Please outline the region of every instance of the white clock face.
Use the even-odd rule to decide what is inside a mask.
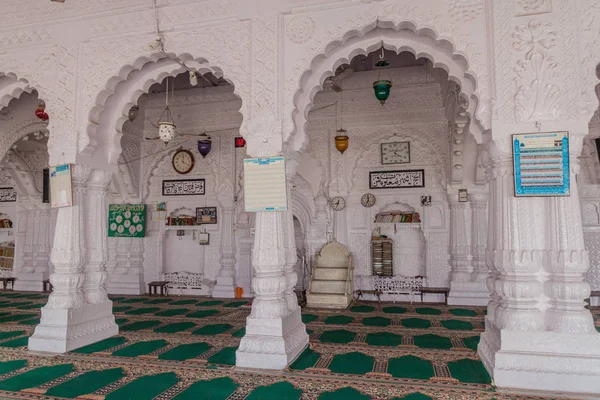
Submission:
[[[410,163],[410,142],[392,142],[388,143],[381,143],[381,162],[383,165],[388,164],[395,164]]]
[[[375,200],[376,200],[374,195],[370,193],[367,193],[363,195],[361,199],[361,204],[365,207],[371,207],[375,204]]]
[[[172,161],[174,169],[181,174],[185,174],[191,171],[194,165],[194,160],[192,154],[186,151],[180,151],[175,154]]]
[[[340,211],[344,209],[345,207],[345,200],[341,197],[338,196],[331,199],[331,205],[332,209],[336,211]]]

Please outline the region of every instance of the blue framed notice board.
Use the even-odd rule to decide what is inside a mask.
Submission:
[[[568,132],[547,132],[543,133],[513,134],[513,154],[515,189],[515,196],[570,196],[569,157],[569,145]]]

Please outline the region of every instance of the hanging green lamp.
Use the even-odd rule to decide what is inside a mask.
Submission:
[[[373,87],[376,97],[380,102],[382,106],[384,105],[389,96],[392,85],[392,81],[385,79],[381,79],[381,73],[379,70],[378,75],[378,79],[373,83]],[[380,56],[380,60],[374,65],[378,68],[383,68],[388,66],[391,64],[386,60],[384,58],[384,48],[382,47]]]

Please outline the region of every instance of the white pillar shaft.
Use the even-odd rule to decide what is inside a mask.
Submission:
[[[283,213],[284,236],[285,258],[285,268],[284,268],[287,284],[285,294],[288,310],[293,311],[298,308],[298,299],[294,291],[298,278],[295,270],[297,259],[297,252],[295,240],[295,233],[293,220],[292,199],[292,189],[291,178],[288,177],[287,211]]]
[[[467,214],[469,211],[467,207],[468,202],[458,202],[457,194],[449,194],[450,220],[450,250],[451,282],[467,282],[471,280],[471,276],[472,270],[470,258],[469,228],[467,224]]]
[[[221,256],[220,260],[221,268],[217,277],[217,282],[212,293],[214,297],[218,297],[231,298],[235,297],[236,279],[236,254],[234,224],[233,220],[235,211],[234,208],[227,207],[222,209],[221,226],[222,231],[220,248]]]
[[[473,270],[472,277],[472,281],[477,282],[486,282],[489,272],[486,261],[487,237],[487,231],[488,227],[487,220],[487,207],[488,195],[481,193],[470,195],[471,217],[472,218],[471,225],[471,244],[472,264]]]

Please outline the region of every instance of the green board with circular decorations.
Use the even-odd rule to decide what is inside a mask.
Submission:
[[[141,238],[145,237],[146,205],[142,204],[115,204],[109,205],[108,222],[108,237],[120,237]]]

